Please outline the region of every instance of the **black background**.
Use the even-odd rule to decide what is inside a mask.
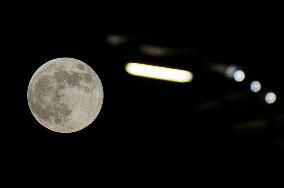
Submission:
[[[228,8],[196,10],[192,7],[184,6],[161,8],[159,4],[153,5],[144,3],[144,7],[138,4],[131,7],[119,6],[113,4],[86,8],[79,6],[75,8],[40,5],[36,8],[24,9],[20,5],[17,9],[4,14],[2,32],[2,51],[4,59],[2,63],[3,103],[3,116],[1,136],[4,160],[11,164],[24,165],[26,169],[36,166],[63,165],[81,166],[108,169],[120,176],[120,171],[137,172],[149,172],[185,171],[190,167],[197,170],[201,166],[207,166],[219,164],[238,164],[242,160],[248,161],[256,160],[254,156],[268,156],[281,153],[283,136],[281,119],[283,90],[282,77],[282,31],[279,12],[262,8],[233,9]],[[57,57],[72,57],[83,61],[91,66],[101,78],[105,95],[103,107],[97,119],[87,129],[71,134],[58,134],[43,128],[33,117],[29,110],[26,95],[28,83],[36,69],[44,63]],[[126,62],[135,60],[190,70],[194,73],[194,82],[187,84],[179,84],[133,77],[127,74],[124,69]],[[136,47],[143,43],[166,46],[181,46],[190,47],[194,52],[184,57],[173,57],[166,59],[152,58],[136,52]],[[209,62],[220,62],[227,65],[238,64],[248,72],[248,82],[236,83],[206,69]],[[262,81],[265,89],[275,91],[278,95],[277,103],[273,105],[265,105],[262,94],[254,94],[249,91],[249,80],[256,78]],[[110,34],[121,34],[127,36],[143,36],[139,42],[120,47],[112,47],[106,43],[105,38]],[[251,128],[238,129],[235,124],[243,124],[248,120],[265,121],[265,126],[259,129]],[[203,111],[198,110],[201,104],[216,100],[220,103],[218,107]],[[225,101],[232,93],[242,97],[232,102]]]

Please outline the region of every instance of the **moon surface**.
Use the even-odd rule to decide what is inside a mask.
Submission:
[[[103,93],[103,87],[99,77],[93,69],[85,63],[79,60],[71,58],[58,58],[49,61],[39,67],[33,75],[29,83],[27,93],[27,98],[30,111],[31,110],[32,114],[39,123],[48,129],[60,133],[72,133],[81,130],[91,124],[97,117],[102,107],[104,94]]]

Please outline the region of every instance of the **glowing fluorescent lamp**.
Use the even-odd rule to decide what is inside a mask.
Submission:
[[[131,62],[129,62],[126,66],[126,71],[130,74],[136,76],[138,76],[150,78],[163,80],[177,82],[184,83],[192,81],[193,77],[193,75],[191,72],[184,70],[175,69],[163,67],[156,66],[143,64]]]

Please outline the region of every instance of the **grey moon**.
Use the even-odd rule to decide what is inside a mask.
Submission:
[[[70,133],[80,131],[92,123],[98,115],[102,107],[104,95],[103,91],[103,87],[100,79],[94,70],[87,64],[79,60],[72,58],[58,58],[49,61],[39,67],[33,75],[29,83],[27,93],[28,106],[35,119],[43,126],[52,131],[60,133]]]

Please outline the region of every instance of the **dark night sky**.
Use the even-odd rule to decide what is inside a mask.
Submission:
[[[136,10],[132,9],[103,9],[97,12],[90,10],[74,12],[66,10],[62,12],[58,10],[50,12],[40,10],[24,13],[3,22],[4,26],[1,42],[3,56],[2,73],[4,85],[2,107],[4,113],[2,122],[1,141],[5,159],[16,165],[36,166],[44,161],[54,162],[57,158],[66,157],[71,161],[77,158],[84,161],[84,165],[89,165],[124,168],[134,171],[141,168],[150,169],[154,166],[158,169],[184,169],[196,162],[200,162],[205,166],[214,161],[229,161],[248,153],[252,154],[282,151],[284,136],[281,120],[283,110],[281,105],[283,93],[282,74],[282,32],[277,15],[270,15],[258,13],[245,15],[238,11],[222,13],[212,10],[207,15],[200,13],[189,13],[184,9],[174,12],[163,10],[156,12],[154,8],[149,10],[148,14],[143,15],[148,8]],[[29,80],[38,67],[47,61],[59,57],[71,57],[79,59],[90,65],[101,78],[105,95],[103,107],[97,119],[88,128],[73,134],[60,134],[54,133],[40,126],[29,111],[26,97],[26,93]],[[142,60],[160,65],[189,69],[194,73],[194,82],[187,84],[179,84],[128,76],[124,69],[126,62],[134,60]],[[249,91],[248,82],[239,84],[206,70],[209,62],[218,62],[228,65],[232,63],[241,65],[248,72],[248,79],[257,78],[264,82],[264,87],[277,93],[279,99],[276,104],[271,106],[264,104],[262,94],[254,95]],[[143,43],[166,46],[180,46],[190,48],[195,52],[182,57],[175,56],[168,59],[155,59],[136,52],[135,48]],[[128,36],[144,37],[138,42],[121,47],[111,47],[105,41],[105,36],[118,33]],[[262,128],[238,128],[250,121],[266,123]],[[200,110],[200,105],[209,103],[216,100],[219,105],[208,110]],[[231,101],[227,100],[234,95],[241,97]]]

